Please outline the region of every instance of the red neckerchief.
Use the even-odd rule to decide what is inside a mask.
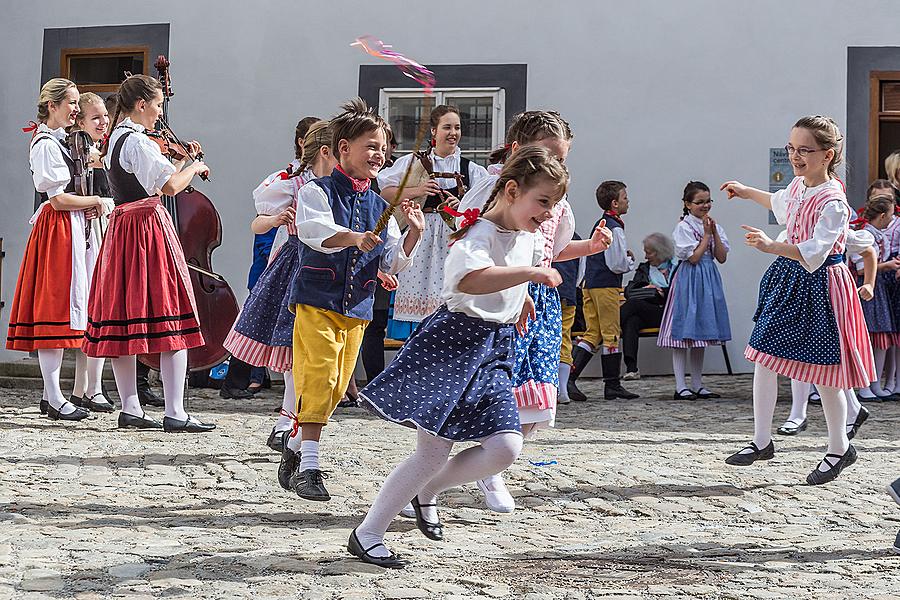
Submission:
[[[615,210],[610,209],[604,211],[604,217],[609,216],[618,222],[624,230],[624,221]]]
[[[366,179],[362,180],[354,178],[346,173],[339,163],[335,168],[339,171],[350,180],[352,187],[355,192],[363,192],[367,191],[370,187],[371,183],[371,179]]]

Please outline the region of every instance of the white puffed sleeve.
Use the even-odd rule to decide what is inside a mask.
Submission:
[[[676,258],[680,260],[687,260],[693,253],[699,243],[694,234],[689,224],[682,220],[676,226],[672,233]]]
[[[344,249],[340,247],[329,248],[323,247],[324,241],[339,233],[350,232],[348,228],[336,224],[326,193],[314,182],[310,182],[299,189],[295,222],[300,241],[316,251],[326,254],[339,252]]]
[[[274,179],[267,184],[263,181],[252,193],[256,211],[258,215],[277,215],[289,207],[293,205],[295,194],[297,191],[297,181],[293,178],[281,179],[280,177]]]
[[[395,219],[390,219],[384,235],[386,234],[384,250],[381,257],[380,268],[381,271],[394,275],[408,268],[412,263],[415,255],[420,245],[421,237],[414,247],[412,251],[408,256],[403,247],[407,234],[409,236],[409,230],[405,233],[401,235],[401,230]]]
[[[479,182],[488,176],[488,170],[473,161],[469,161],[469,188],[473,187]]]
[[[613,273],[622,274],[629,272],[635,267],[635,260],[627,254],[627,243],[624,229],[620,227],[612,229],[612,240],[608,249],[604,253],[604,258],[607,266]]]
[[[141,132],[137,132],[127,136],[120,154],[120,165],[127,172],[134,174],[141,186],[151,195],[160,194],[164,185],[176,171],[175,167],[161,152],[158,145]]]
[[[726,251],[730,251],[730,244],[728,239],[722,226],[716,223],[716,227],[719,239],[722,245]]]
[[[575,219],[573,210],[564,195],[553,209],[562,212],[558,226],[554,236],[553,245],[553,259],[555,259],[571,242],[575,233]]]
[[[783,225],[787,223],[787,214],[788,188],[784,188],[771,195],[770,204],[771,202],[771,209],[776,219],[776,222]]]
[[[378,172],[377,179],[379,189],[383,190],[389,187],[398,187],[409,164],[414,158],[412,154],[407,154],[397,159],[392,166],[385,168]]]
[[[71,179],[71,174],[63,156],[63,148],[52,138],[43,138],[34,143],[31,147],[29,156],[35,189],[40,193],[46,193],[48,197],[52,198],[64,192]]]
[[[811,238],[796,245],[801,255],[801,263],[807,271],[812,272],[820,267],[831,252],[836,241],[847,225],[849,218],[849,208],[845,202],[839,200],[835,200],[826,203],[822,208]]]
[[[470,188],[460,201],[457,211],[462,212],[471,208],[475,208],[482,209],[490,194],[498,178],[497,176],[489,174],[482,178]],[[463,219],[461,216],[456,219],[458,227]]]

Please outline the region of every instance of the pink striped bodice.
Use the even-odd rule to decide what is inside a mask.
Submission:
[[[543,235],[544,239],[543,257],[540,265],[549,269],[554,259],[554,250],[556,233],[560,225],[561,220],[565,216],[567,208],[560,203],[557,209],[553,210],[552,217],[543,222],[538,231]]]
[[[815,228],[824,207],[831,202],[842,202],[848,205],[845,195],[839,183],[834,180],[823,186],[812,196],[804,198],[804,194],[807,190],[802,177],[796,177],[787,189],[787,219],[786,230],[788,243],[797,244],[813,238]],[[848,220],[832,249],[831,254],[840,254],[844,252],[849,224]]]

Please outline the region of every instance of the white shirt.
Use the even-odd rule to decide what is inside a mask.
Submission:
[[[609,248],[603,253],[607,267],[615,274],[623,274],[632,271],[635,267],[635,260],[627,254],[627,243],[624,228],[617,227],[612,230],[612,239]]]
[[[688,214],[677,224],[673,232],[674,251],[675,257],[681,260],[687,260],[693,253],[701,241],[704,231],[703,221],[695,216]],[[727,252],[731,249],[726,235],[723,228],[716,222],[716,228],[720,239]],[[714,242],[711,238],[707,251],[710,252],[713,248]]]
[[[41,139],[36,142],[32,141],[29,157],[35,189],[40,193],[46,193],[48,197],[52,198],[64,192],[71,179],[71,174],[63,156],[70,156],[69,151],[55,141],[47,139]],[[66,139],[67,135],[64,128],[52,130],[46,124],[42,123],[37,127],[35,139],[41,134],[47,134],[61,142]]]
[[[281,174],[286,174],[286,170],[282,169],[269,175],[253,190],[252,195],[258,215],[276,215],[292,204],[302,181],[309,181],[316,176],[307,177],[307,173],[312,173],[311,169],[308,169],[298,176],[303,179],[298,181],[297,177],[285,177]],[[300,166],[300,161],[296,159],[290,163],[292,173],[296,173]]]
[[[866,248],[875,246],[876,242],[887,241],[883,232],[878,230],[868,223],[864,230],[850,230],[848,233],[845,246],[845,250],[850,260],[859,272],[862,273],[864,269],[864,261],[860,253]],[[880,262],[887,260],[887,256],[876,258]],[[885,247],[885,252],[889,249]]]
[[[389,187],[398,187],[410,163],[415,157],[410,153],[397,159],[393,165],[380,171],[377,177],[379,188],[383,190]],[[452,154],[445,157],[438,157],[433,148],[429,155],[432,162],[434,172],[440,172],[455,173],[460,172],[461,149],[457,146]],[[488,175],[488,170],[473,161],[469,161],[469,187],[472,187]],[[436,182],[441,189],[454,189],[457,185],[456,180],[447,178],[436,178]]]
[[[299,189],[295,223],[300,241],[315,250],[324,254],[336,253],[342,251],[344,247],[324,247],[323,242],[339,233],[350,232],[348,228],[336,224],[328,198],[320,186],[314,182],[309,182]],[[407,255],[402,244],[409,232],[402,235],[399,227],[394,219],[389,219],[387,228],[380,236],[385,242],[379,269],[385,273],[394,274],[401,272],[410,266],[420,244],[416,244],[411,254]]]
[[[493,266],[535,266],[541,262],[544,242],[542,236],[528,232],[506,230],[485,219],[480,219],[470,227],[463,238],[453,243],[446,260],[442,298],[451,312],[458,312],[490,322],[503,323],[514,323],[520,315],[527,293],[528,284],[524,283],[490,294],[472,295],[459,292],[458,283],[469,273]]]
[[[850,217],[850,209],[846,201],[839,201],[835,200],[826,203],[822,208],[819,216],[814,227],[813,235],[807,240],[796,244],[801,255],[800,263],[809,272],[813,272],[821,266],[832,252],[835,244],[846,228]],[[787,204],[789,199],[788,192],[790,186],[775,193],[771,197],[771,207],[778,223],[787,224]],[[842,188],[836,180],[830,180],[818,186],[810,188],[801,185],[801,203],[821,192],[837,192],[845,198]]]
[[[125,141],[119,155],[119,163],[124,171],[134,174],[140,184],[150,196],[161,194],[163,185],[167,182],[176,171],[175,167],[162,153],[158,145],[146,136],[144,127],[135,123],[129,118],[125,118],[113,131],[110,137],[108,154],[104,158],[105,167],[109,169],[113,150],[119,138],[130,131],[135,131]]]

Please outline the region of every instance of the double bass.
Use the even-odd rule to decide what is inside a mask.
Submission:
[[[238,315],[239,309],[235,295],[224,277],[214,271],[212,265],[212,253],[222,242],[222,226],[220,217],[211,199],[191,186],[174,196],[161,196],[161,201],[170,214],[184,252],[197,305],[197,315],[206,345],[188,350],[188,370],[195,371],[208,369],[224,361],[230,355],[222,344]],[[157,131],[148,133],[160,146],[161,150],[173,160],[182,160],[187,157],[196,160],[202,159],[202,153],[194,151],[193,144],[183,144],[168,124],[168,103],[173,93],[168,69],[170,64],[165,56],[160,55],[155,64],[164,95],[163,112]],[[152,368],[159,369],[159,355],[142,355],[139,360]]]

